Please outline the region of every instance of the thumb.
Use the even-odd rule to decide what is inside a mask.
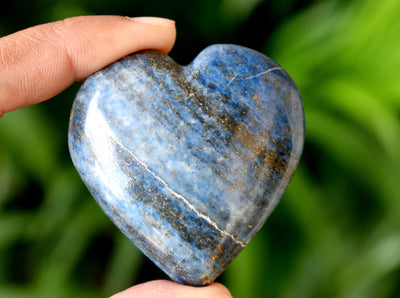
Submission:
[[[136,18],[130,18],[118,16],[81,16],[29,28],[4,37],[0,39],[0,116],[5,112],[24,106],[40,102],[56,95],[75,81],[83,79],[96,71],[118,59],[131,53],[146,49],[153,49],[165,52],[170,51],[174,43],[176,33],[173,21],[165,19],[148,17]]]

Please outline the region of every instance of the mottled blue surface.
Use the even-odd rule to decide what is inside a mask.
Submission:
[[[215,45],[205,49],[189,66],[181,67],[161,52],[147,51],[129,56],[96,73],[86,80],[76,98],[72,110],[69,132],[69,147],[73,161],[84,182],[100,206],[124,234],[176,282],[194,285],[204,285],[212,282],[247,244],[261,227],[277,204],[296,168],[303,148],[304,130],[304,117],[301,99],[295,84],[281,67],[266,56],[247,48],[231,45]]]

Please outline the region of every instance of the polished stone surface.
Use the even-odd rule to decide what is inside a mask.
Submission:
[[[304,117],[301,99],[295,84],[279,65],[264,55],[243,47],[231,45],[215,45],[205,49],[189,66],[181,67],[164,54],[153,51],[147,51],[128,56],[96,73],[86,80],[74,101],[69,128],[69,148],[74,163],[84,182],[100,206],[126,236],[175,281],[192,285],[205,285],[213,281],[248,243],[264,223],[279,201],[297,166],[303,148],[304,130]]]

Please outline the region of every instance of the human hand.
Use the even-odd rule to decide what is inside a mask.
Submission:
[[[174,44],[176,33],[173,21],[157,18],[130,18],[118,16],[84,16],[71,18],[26,29],[4,37],[0,39],[0,117],[5,113],[19,108],[46,100],[61,92],[75,81],[82,80],[91,74],[122,57],[137,51],[148,49],[158,50],[168,53]],[[181,285],[173,282],[158,280],[134,286],[113,296],[114,298],[143,297],[231,297],[230,293],[223,285],[216,283],[200,288]]]
[[[126,55],[145,49],[153,49],[162,51],[166,53],[170,51],[175,41],[176,32],[173,21],[159,18],[131,18],[119,16],[83,16],[70,18],[64,20],[32,27],[1,38],[0,43],[0,116],[4,113],[51,98],[76,81],[82,80],[96,71]]]

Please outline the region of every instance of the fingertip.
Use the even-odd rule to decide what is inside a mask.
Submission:
[[[77,68],[76,76],[79,80],[87,76],[112,62],[132,53],[143,50],[156,50],[168,53],[172,48],[176,39],[176,33],[175,22],[172,20],[154,17],[136,17],[108,16],[84,16],[65,19],[63,23],[69,23],[70,36],[75,36],[75,43],[69,43],[66,45],[68,52],[72,53],[74,64]]]
[[[231,298],[232,296],[229,291],[226,287],[219,283],[213,283],[207,286],[201,287],[196,287],[178,284],[174,282],[170,281],[162,280],[156,280],[134,286],[126,290],[116,294],[111,297],[114,298],[130,298],[135,297],[148,298],[152,297],[153,298],[159,297],[168,298],[182,298],[186,297],[197,298],[209,297],[216,298]]]
[[[219,283],[217,283],[215,282],[208,286],[213,288],[211,289],[213,292],[219,294],[217,295],[220,295],[215,297],[225,298],[232,298],[232,296],[230,292],[227,287]]]
[[[170,52],[174,45],[176,40],[176,24],[174,20],[164,18],[156,17],[126,17],[135,24],[135,26],[139,25],[148,26],[154,27],[157,31],[163,32],[163,38],[158,39],[159,42],[155,41],[156,42],[152,44],[154,48],[149,48],[158,50],[167,54]]]

